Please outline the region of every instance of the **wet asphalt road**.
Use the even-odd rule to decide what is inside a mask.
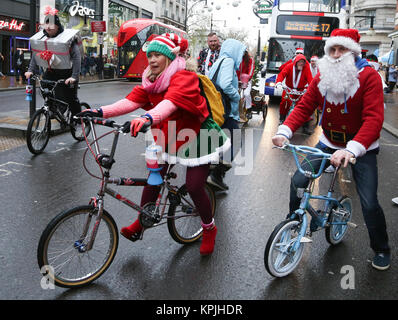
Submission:
[[[354,196],[354,221],[359,228],[350,229],[344,242],[334,248],[329,246],[322,231],[313,235],[313,243],[307,245],[302,261],[293,274],[283,279],[275,279],[266,272],[263,261],[265,244],[274,227],[285,217],[288,209],[288,185],[295,168],[293,158],[288,154],[272,148],[271,138],[277,128],[277,105],[271,105],[266,123],[256,114],[245,130],[252,133],[252,144],[248,136],[246,143],[253,146],[253,169],[246,163],[249,173],[241,175],[236,166],[225,177],[231,190],[217,195],[216,223],[219,230],[214,253],[205,259],[199,255],[199,243],[183,247],[171,239],[165,226],[147,231],[143,240],[133,243],[121,237],[116,258],[106,273],[90,286],[74,290],[59,288],[43,290],[40,285],[41,277],[37,263],[36,250],[41,233],[51,218],[63,210],[87,203],[97,192],[99,185],[97,180],[87,175],[82,166],[84,143],[76,143],[68,133],[52,137],[44,153],[34,158],[24,146],[0,153],[0,234],[0,299],[101,299],[189,299],[265,300],[272,299],[398,299],[397,229],[398,223],[398,207],[392,205],[391,198],[397,196],[398,174],[396,170],[398,162],[398,140],[384,131],[380,139],[382,150],[379,156],[379,199],[386,216],[393,258],[391,268],[384,272],[375,271],[370,265],[372,254],[368,244],[368,236],[349,170],[342,171],[337,191]],[[146,176],[143,136],[136,139],[126,136],[120,138],[114,171],[114,175],[141,177]],[[126,95],[130,88],[115,83],[86,87],[81,92],[82,99],[96,106],[96,101],[112,102]],[[106,206],[120,228],[135,219],[136,214],[119,202],[108,198]],[[341,282],[343,277],[342,268],[351,265],[355,273],[354,289],[342,289]],[[298,133],[291,143],[314,145],[317,140],[316,134],[309,137]],[[135,201],[140,200],[141,187],[121,189],[122,193]],[[325,177],[316,188],[325,192],[329,176]],[[178,168],[179,182],[184,180],[183,170]],[[103,146],[108,149],[110,140],[105,138]],[[129,116],[117,118],[122,124]]]

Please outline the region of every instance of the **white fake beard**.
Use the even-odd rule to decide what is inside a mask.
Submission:
[[[334,59],[327,55],[318,60],[318,64],[320,75],[320,80],[318,87],[323,97],[327,94],[326,100],[332,104],[340,104],[354,96],[359,87],[358,70],[355,64],[354,55],[350,52],[348,52],[337,59]]]

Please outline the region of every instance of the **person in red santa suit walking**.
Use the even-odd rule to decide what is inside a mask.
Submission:
[[[346,168],[351,157],[357,158],[356,163],[352,165],[353,177],[356,183],[356,189],[360,199],[363,214],[370,238],[370,245],[374,252],[372,266],[379,270],[387,270],[390,265],[390,252],[385,217],[377,198],[378,175],[376,155],[379,151],[379,138],[384,118],[383,91],[380,77],[365,59],[360,59],[361,49],[359,42],[360,36],[356,29],[335,29],[325,44],[325,56],[318,61],[319,72],[310,85],[306,93],[286,120],[278,129],[276,134],[272,139],[273,145],[280,146],[289,141],[293,134],[313,112],[320,103],[323,107],[323,113],[320,121],[323,131],[316,147],[331,154],[330,163],[336,167],[341,165]],[[291,180],[289,209],[292,213],[299,207],[300,201],[296,192],[297,188],[305,188],[308,184],[309,179],[297,171]],[[303,169],[317,171],[320,167],[320,160],[309,156],[310,163],[303,163]],[[313,218],[310,225],[311,231],[316,231],[318,227],[317,222]]]
[[[284,80],[287,87],[300,91],[304,90],[307,85],[312,81],[312,77],[310,69],[308,62],[303,54],[297,54],[295,58],[292,63],[287,65],[278,75],[276,81],[276,87],[279,88],[281,87]],[[280,123],[283,123],[289,111],[289,110],[292,103],[287,94],[285,90],[282,95],[280,106]],[[304,133],[311,134],[311,133],[308,129],[308,125],[309,119],[305,123],[303,127]],[[297,98],[296,95],[292,95],[293,100]]]
[[[255,64],[254,60],[250,53],[246,50],[243,56],[242,61],[239,68],[237,72],[238,79],[243,90],[244,102],[244,106],[246,110],[250,110],[252,102],[251,95],[251,91],[252,85],[251,81],[254,74]],[[245,122],[247,121],[246,114],[243,110],[239,110],[241,119]]]

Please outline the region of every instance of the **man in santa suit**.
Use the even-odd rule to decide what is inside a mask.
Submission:
[[[283,64],[279,67],[279,72],[280,72],[288,65],[292,63],[293,63],[294,59],[298,54],[303,54],[304,56],[304,49],[300,47],[298,48],[296,48],[295,55],[294,57]]]
[[[312,77],[308,62],[303,54],[297,54],[295,58],[292,63],[287,65],[278,75],[276,81],[276,87],[281,87],[284,80],[287,87],[301,91],[305,89],[309,84],[312,80]],[[281,124],[284,121],[292,103],[285,90],[282,95],[280,106],[280,120]],[[308,129],[308,120],[303,127],[304,133],[310,133]],[[298,97],[294,94],[291,98],[295,99]]]
[[[325,56],[318,61],[319,72],[310,85],[306,93],[272,139],[275,145],[280,146],[289,141],[293,134],[313,112],[318,105],[323,105],[323,115],[320,122],[323,132],[316,147],[325,152],[332,154],[330,162],[333,166],[347,166],[350,158],[355,157],[357,162],[352,166],[353,177],[356,183],[356,189],[360,199],[364,218],[370,238],[370,245],[375,254],[371,265],[378,270],[387,270],[390,265],[390,252],[385,217],[377,198],[378,173],[376,156],[379,151],[379,138],[384,118],[383,91],[380,77],[374,69],[370,67],[366,60],[360,58],[361,50],[359,43],[360,36],[356,29],[335,29],[325,44]],[[308,184],[309,179],[297,171],[292,178],[290,189],[290,212],[294,212],[299,206],[300,202],[296,192],[297,188],[305,188]],[[303,169],[317,172],[320,167],[320,160],[310,156],[306,158],[312,163],[303,163]],[[310,227],[311,231],[315,231],[318,227],[316,219],[312,219]]]
[[[318,56],[312,56],[310,60],[310,68],[312,75],[313,79],[315,77],[318,72],[319,71],[317,66]]]

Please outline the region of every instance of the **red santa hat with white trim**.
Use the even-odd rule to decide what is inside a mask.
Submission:
[[[326,40],[324,50],[326,54],[329,54],[330,48],[336,45],[342,46],[350,50],[357,55],[361,55],[361,47],[359,43],[360,37],[358,30],[354,29],[334,29],[331,34],[329,39]]]
[[[297,55],[298,54],[304,54],[304,49],[299,47],[300,48],[296,48],[295,54]]]

